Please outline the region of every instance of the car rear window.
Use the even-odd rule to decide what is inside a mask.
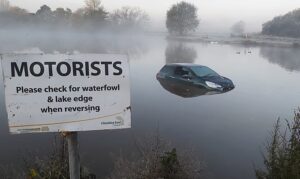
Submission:
[[[170,66],[164,66],[161,70],[161,72],[171,74],[173,73],[173,68]]]

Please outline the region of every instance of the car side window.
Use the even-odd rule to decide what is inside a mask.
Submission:
[[[182,67],[176,67],[174,71],[174,74],[177,76],[181,76],[183,72]]]
[[[183,75],[187,75],[192,76],[192,74],[190,70],[191,69],[189,69],[185,67],[182,68],[183,74]]]
[[[191,73],[189,69],[184,67],[176,67],[174,73],[176,76],[191,75]]]

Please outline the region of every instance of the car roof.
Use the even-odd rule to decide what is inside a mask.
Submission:
[[[166,64],[166,66],[176,66],[189,67],[196,66],[200,67],[204,67],[206,66],[191,63],[169,63],[171,64]]]

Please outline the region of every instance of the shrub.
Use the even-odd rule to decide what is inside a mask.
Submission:
[[[264,156],[264,160],[265,170],[255,170],[256,176],[259,179],[300,179],[300,108],[296,112],[295,110],[294,119],[290,122],[286,121],[287,128],[282,132],[280,125],[280,120],[278,119],[274,127],[274,128],[271,140],[268,143],[266,147],[267,151],[266,155]]]

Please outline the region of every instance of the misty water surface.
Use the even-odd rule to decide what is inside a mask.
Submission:
[[[191,146],[206,163],[207,169],[215,178],[230,179],[247,179],[254,178],[253,166],[262,167],[261,151],[274,123],[278,117],[290,119],[293,115],[293,110],[300,106],[300,86],[298,82],[300,78],[300,71],[299,50],[285,48],[265,47],[248,47],[214,44],[167,42],[164,36],[136,37],[132,35],[127,37],[103,35],[94,36],[78,34],[58,34],[54,36],[47,36],[37,33],[33,34],[23,32],[18,35],[11,35],[1,36],[0,53],[23,52],[68,53],[125,53],[129,55],[131,72],[132,130],[80,132],[80,141],[81,157],[85,165],[100,176],[106,175],[110,172],[112,163],[111,153],[127,155],[135,151],[134,139],[152,134],[159,129],[161,136],[169,140],[180,150]],[[190,98],[184,98],[171,93],[165,90],[156,79],[156,74],[164,64],[177,62],[195,63],[208,66],[222,75],[232,79],[235,84],[236,88],[228,93]],[[20,164],[23,156],[33,151],[41,155],[46,154],[52,144],[53,134],[8,135],[7,119],[4,104],[3,84],[1,84],[0,110],[1,114],[0,127],[0,154],[1,164]]]

